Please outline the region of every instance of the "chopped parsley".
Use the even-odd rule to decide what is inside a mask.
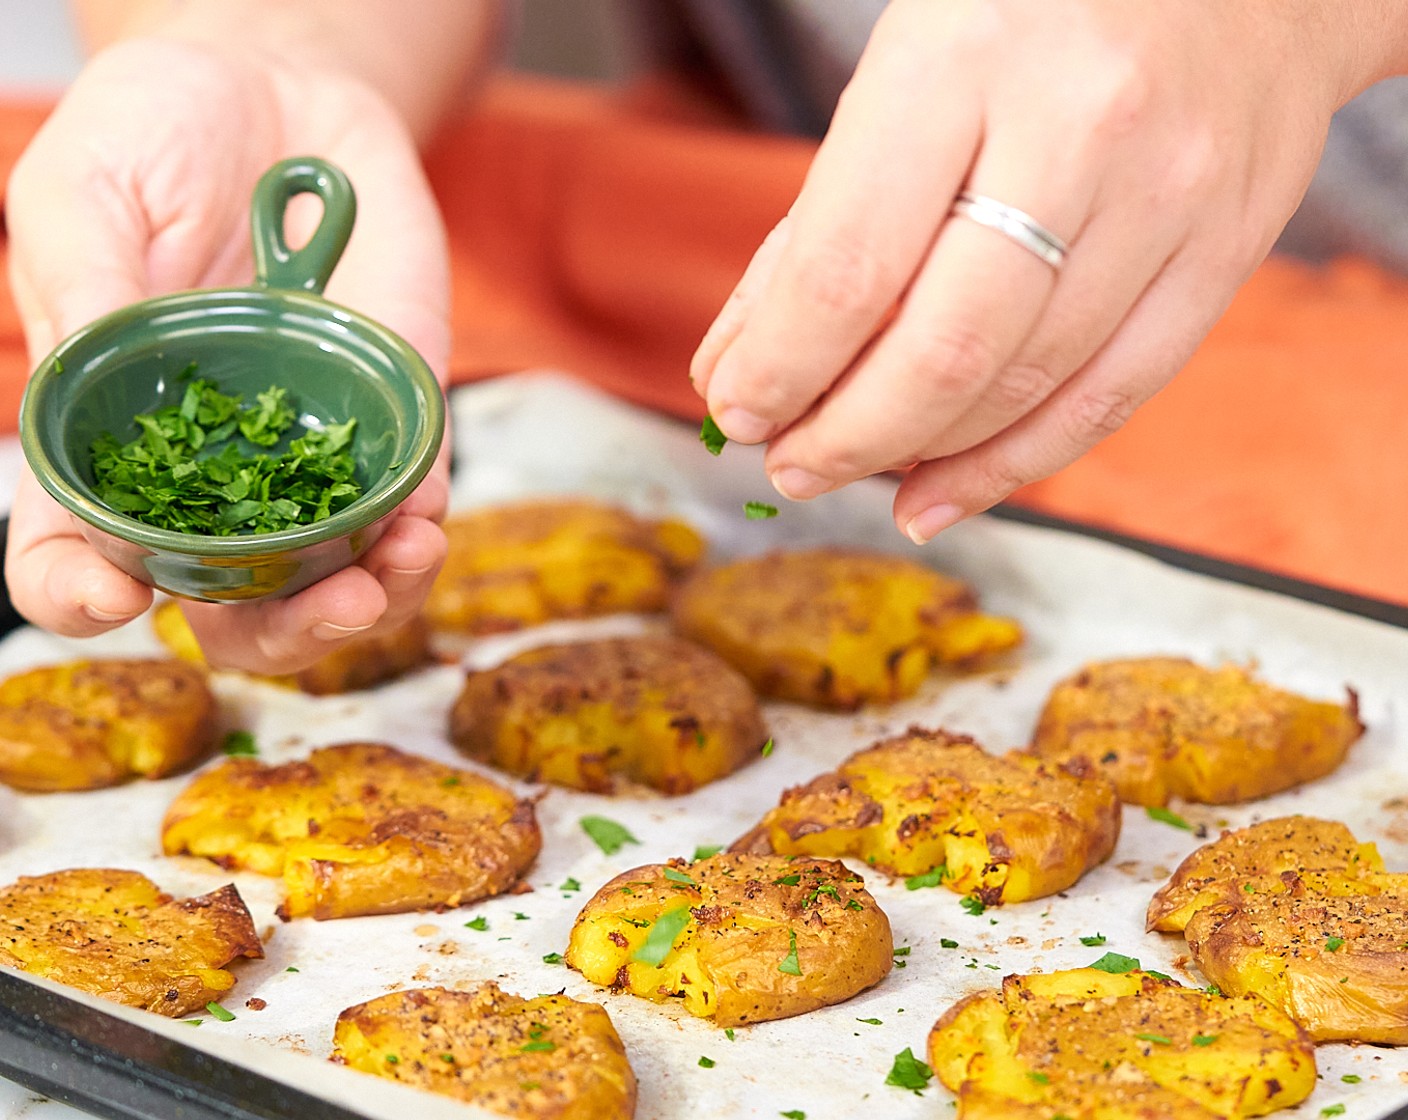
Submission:
[[[768,757],[773,753],[774,747],[774,740],[770,737],[764,744],[760,752],[762,757]]]
[[[258,394],[253,404],[245,404],[240,396],[220,393],[213,381],[197,379],[187,382],[181,401],[132,418],[140,434],[124,445],[106,431],[91,442],[94,491],[100,502],[117,512],[164,530],[210,536],[275,532],[321,521],[347,506],[362,494],[350,448],[357,420],[306,430],[277,455],[261,450],[246,454],[245,445],[271,450],[298,419],[285,389],[274,386]]]
[[[1082,945],[1089,947],[1095,947],[1103,945],[1107,942],[1103,934],[1098,933],[1091,936],[1083,936],[1079,938]]]
[[[724,1032],[727,1039],[731,1042],[735,1040],[735,1032],[733,1028],[726,1028]]]
[[[691,887],[697,887],[697,883],[691,876],[672,867],[666,867],[663,873],[665,878],[671,882]]]
[[[945,949],[955,949],[959,947],[959,943],[956,940],[948,938],[941,938],[940,943],[941,947]]]
[[[798,959],[795,930],[789,929],[789,952],[777,966],[778,971],[786,974],[798,976],[802,975]]]
[[[709,1069],[715,1067],[716,1063],[714,1060],[706,1056],[699,1056],[698,1065],[702,1068]]]
[[[778,516],[778,508],[773,505],[758,501],[746,501],[744,505],[745,519],[750,520],[757,520],[770,519]]]
[[[883,1025],[883,1021],[878,1018],[857,1018],[856,1021],[862,1023],[870,1025]]]
[[[777,878],[773,880],[773,885],[795,886],[800,883],[800,875],[795,873]]]
[[[395,1054],[387,1054],[385,1057],[385,1062],[394,1065],[399,1064],[399,1056]]]
[[[539,1038],[529,1042],[519,1048],[519,1052],[551,1052],[556,1049],[556,1045],[553,1041]]]
[[[706,414],[702,423],[699,435],[700,441],[712,456],[718,456],[728,441],[726,437],[719,428],[711,415]]]
[[[1329,1117],[1341,1115],[1345,1112],[1345,1106],[1341,1103],[1335,1103],[1322,1108],[1320,1115],[1322,1117]]]
[[[1346,1074],[1341,1076],[1341,1082],[1349,1084],[1359,1084],[1362,1080],[1361,1076],[1356,1074]]]
[[[292,973],[297,973],[300,971],[297,967],[289,966],[285,968],[285,972]]]
[[[1044,1085],[1049,1084],[1050,1080],[1049,1075],[1039,1071],[1028,1071],[1026,1075],[1033,1083]]]
[[[911,1049],[907,1047],[895,1056],[891,1069],[886,1078],[885,1084],[920,1093],[934,1076],[930,1066],[914,1056]]]
[[[453,788],[461,785],[461,778],[453,775],[443,779],[439,784],[444,788]]]
[[[206,1006],[207,1011],[216,1019],[223,1022],[230,1022],[235,1020],[236,1016],[217,1002],[211,1001]]]
[[[946,878],[948,873],[946,864],[940,864],[926,872],[906,878],[905,885],[908,890],[913,890],[938,886]]]
[[[470,921],[463,924],[465,928],[481,932],[489,930],[489,924],[486,916],[481,915]]]
[[[608,818],[592,815],[581,817],[579,822],[582,829],[604,854],[611,855],[616,853],[626,844],[639,844],[640,842],[626,827]]]
[[[563,955],[559,952],[551,952],[544,955],[542,959],[544,963],[554,965],[562,963],[563,959]]]
[[[1336,936],[1332,936],[1326,939],[1324,947],[1327,952],[1336,952],[1343,946],[1345,942],[1343,938]]]
[[[977,895],[968,895],[960,900],[961,907],[969,914],[975,916],[983,914],[986,909],[986,905]]]
[[[253,734],[246,730],[233,730],[225,736],[221,746],[222,752],[228,756],[257,756],[258,750]]]
[[[581,883],[573,877],[569,877],[560,885],[559,889],[565,892],[575,892],[581,890]]]
[[[1139,1040],[1161,1045],[1171,1045],[1171,1040],[1166,1036],[1154,1033],[1137,1033],[1134,1037]]]
[[[675,940],[688,924],[691,917],[688,907],[683,907],[663,914],[653,922],[645,939],[632,955],[631,960],[659,967],[672,948]]]
[[[806,1120],[806,1113],[802,1110],[795,1109],[781,1112],[778,1114],[786,1120]]]
[[[1192,827],[1186,819],[1166,808],[1159,806],[1147,806],[1146,813],[1149,818],[1183,830],[1191,831]]]
[[[696,847],[692,857],[691,862],[695,862],[712,857],[722,851],[722,845],[701,846]]]
[[[529,920],[529,915],[521,912],[513,912],[514,919],[520,921],[525,920]]]
[[[1199,1047],[1205,1047],[1214,1043],[1221,1035],[1208,1035],[1196,1034],[1191,1041],[1193,1045]]]
[[[1112,952],[1108,952],[1087,967],[1113,974],[1121,974],[1140,969],[1140,963],[1138,959]]]

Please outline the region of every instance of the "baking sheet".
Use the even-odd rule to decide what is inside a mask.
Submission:
[[[1369,729],[1340,772],[1310,787],[1242,807],[1173,806],[1190,822],[1213,831],[1295,811],[1337,817],[1379,845],[1390,869],[1408,868],[1408,740],[1399,695],[1408,661],[1408,631],[1175,569],[1116,547],[1060,532],[981,518],[951,529],[917,555],[978,585],[985,608],[1020,618],[1030,639],[1015,667],[966,679],[933,677],[915,698],[892,706],[837,716],[782,703],[766,705],[776,751],[738,774],[685,798],[605,797],[550,789],[538,805],[544,852],[526,878],[535,890],[446,913],[279,924],[277,882],[159,853],[158,822],[187,777],[82,794],[27,796],[0,787],[0,881],[70,866],[117,866],[143,871],[175,894],[206,892],[233,878],[268,940],[266,960],[237,966],[240,982],[225,1003],[238,1019],[193,1027],[144,1016],[148,1025],[259,1068],[270,1047],[306,1056],[301,1088],[355,1098],[369,1116],[403,1117],[406,1109],[358,1093],[363,1076],[324,1063],[338,1010],[394,988],[427,984],[468,985],[488,977],[523,995],[559,990],[607,1005],[641,1083],[638,1117],[760,1116],[800,1109],[812,1120],[872,1110],[896,1118],[950,1116],[950,1095],[935,1083],[921,1095],[884,1085],[894,1054],[908,1047],[922,1057],[928,1028],[954,1000],[1014,972],[1080,966],[1114,950],[1193,984],[1202,980],[1181,968],[1182,940],[1142,932],[1149,895],[1200,840],[1130,809],[1115,856],[1062,896],[970,915],[946,889],[908,890],[857,864],[910,955],[882,984],[845,1004],[794,1019],[739,1029],[734,1039],[675,1008],[604,992],[542,956],[564,950],[574,914],[598,884],[629,867],[733,840],[794,785],[877,738],[918,723],[967,732],[994,751],[1025,743],[1050,685],[1086,661],[1119,655],[1182,654],[1207,663],[1256,661],[1269,681],[1310,694],[1335,699],[1352,683]],[[745,521],[742,502],[769,498],[758,449],[731,446],[715,461],[682,426],[631,408],[557,375],[532,373],[459,391],[454,402],[457,508],[542,493],[586,493],[622,502],[645,514],[682,514],[710,537],[714,559],[825,542],[853,543],[916,555],[889,523],[891,485],[875,480],[782,512],[773,521]],[[315,699],[225,673],[214,678],[228,726],[251,729],[267,762],[298,758],[315,746],[351,739],[381,739],[444,761],[467,765],[445,738],[446,714],[458,690],[460,671],[447,665],[363,694]],[[1290,1116],[1313,1116],[1338,1103],[1347,1119],[1377,1117],[1408,1101],[1408,1050],[1335,1044],[1319,1048],[1320,1088]],[[144,620],[116,634],[80,643],[24,629],[0,644],[0,673],[79,655],[158,652]],[[481,664],[532,640],[659,625],[651,620],[625,618],[565,625],[472,647],[466,654]],[[586,813],[622,821],[641,842],[607,857],[579,830]],[[73,1111],[0,1082],[0,1118],[73,1116]],[[1078,938],[1098,933],[1107,944],[1089,949]],[[558,889],[570,876],[584,884],[581,893]],[[244,1008],[253,995],[268,1002],[263,1011]],[[464,924],[483,914],[485,932]]]

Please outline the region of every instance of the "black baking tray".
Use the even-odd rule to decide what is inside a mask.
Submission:
[[[0,970],[0,1075],[38,1093],[110,1120],[364,1120],[360,1114],[67,997]],[[1408,606],[1366,597],[1005,504],[989,515],[1025,524],[1072,532],[1125,547],[1185,570],[1327,606],[1337,610],[1408,629]],[[0,636],[23,624],[0,585]],[[1408,1120],[1408,1102],[1379,1119]],[[0,520],[0,552],[4,546],[7,522]]]

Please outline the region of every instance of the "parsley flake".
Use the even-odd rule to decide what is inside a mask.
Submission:
[[[1146,813],[1150,819],[1164,823],[1183,830],[1191,831],[1192,827],[1186,819],[1166,808],[1159,806],[1147,806]]]
[[[1134,1037],[1139,1040],[1146,1041],[1154,1044],[1163,1045],[1171,1045],[1171,1041],[1168,1037],[1154,1033],[1137,1033]]]
[[[1044,1085],[1051,1083],[1049,1075],[1039,1071],[1028,1071],[1026,1075],[1033,1083]]]
[[[780,513],[776,506],[758,501],[746,501],[744,505],[745,520],[761,520],[775,518]]]
[[[709,1069],[715,1067],[716,1063],[714,1060],[706,1056],[699,1056],[698,1065],[702,1068]]]
[[[1361,1076],[1356,1074],[1346,1074],[1341,1076],[1341,1081],[1348,1084],[1359,1084],[1362,1080]]]
[[[906,889],[913,891],[919,889],[938,886],[948,875],[946,864],[940,864],[926,872],[906,878],[905,883]]]
[[[777,878],[773,880],[773,885],[795,886],[800,883],[800,875],[795,873]]]
[[[789,952],[777,966],[778,971],[786,974],[798,976],[802,975],[798,959],[795,931],[789,929]]]
[[[559,889],[565,892],[575,892],[581,890],[581,883],[573,877],[569,877],[560,885]]]
[[[934,1075],[930,1066],[914,1056],[911,1049],[907,1047],[896,1055],[893,1061],[892,1068],[886,1078],[885,1084],[913,1091],[918,1094],[925,1088]]]
[[[1320,1115],[1322,1117],[1329,1117],[1341,1115],[1345,1112],[1345,1106],[1341,1103],[1335,1103],[1322,1108]]]
[[[1192,1040],[1193,1045],[1199,1047],[1205,1047],[1214,1043],[1221,1035],[1208,1035],[1196,1034]]]
[[[727,438],[710,415],[706,414],[702,423],[699,435],[700,441],[712,456],[718,456],[728,441]]]
[[[544,963],[554,965],[562,963],[563,959],[563,955],[559,952],[551,952],[544,955],[542,959]]]
[[[1121,974],[1140,969],[1140,963],[1138,959],[1112,952],[1108,952],[1096,961],[1091,963],[1088,967],[1113,974]]]
[[[605,855],[614,855],[626,844],[640,844],[639,840],[624,826],[615,821],[599,816],[589,815],[581,818],[579,823],[582,829]]]
[[[870,1025],[883,1025],[883,1021],[878,1018],[857,1018],[856,1021],[862,1023]]]
[[[697,887],[696,881],[689,875],[671,867],[666,867],[663,873],[665,878],[671,882],[691,887]]]
[[[961,907],[969,914],[975,916],[981,915],[986,909],[986,905],[977,895],[968,895],[960,900]]]
[[[536,1039],[525,1044],[519,1048],[519,1052],[552,1052],[557,1048],[555,1043],[550,1040],[542,1039]]]
[[[712,857],[723,850],[722,845],[701,846],[696,847],[692,857],[691,862],[695,862]]]
[[[672,948],[675,940],[688,924],[691,917],[688,907],[683,907],[663,914],[653,922],[645,939],[632,955],[632,960],[649,965],[660,966]]]
[[[234,757],[243,756],[255,756],[259,753],[253,734],[246,730],[232,730],[225,737],[220,748],[225,755]]]
[[[948,938],[941,938],[940,943],[941,947],[945,949],[955,949],[959,947],[959,943],[956,940]]]
[[[486,916],[481,915],[470,921],[463,924],[465,928],[477,931],[486,931],[490,927]]]
[[[806,1120],[806,1113],[802,1110],[795,1109],[781,1112],[778,1114],[786,1120]]]
[[[1345,942],[1343,938],[1336,936],[1332,936],[1326,939],[1324,947],[1327,952],[1336,952],[1343,946]]]
[[[733,1028],[726,1028],[724,1032],[727,1039],[731,1042],[735,1040],[735,1032]]]
[[[230,1022],[235,1020],[236,1016],[217,1002],[211,1001],[206,1006],[207,1011],[215,1018],[223,1022]]]
[[[760,752],[762,757],[768,757],[773,753],[774,747],[774,740],[770,737],[764,744]]]
[[[1079,938],[1082,945],[1089,947],[1096,947],[1106,944],[1106,937],[1102,934],[1098,933],[1092,936],[1083,936]]]

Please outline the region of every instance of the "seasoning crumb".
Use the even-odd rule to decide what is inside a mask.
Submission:
[[[259,1011],[267,1008],[267,1003],[264,999],[257,997],[251,997],[245,1002],[245,1007],[252,1011]]]

